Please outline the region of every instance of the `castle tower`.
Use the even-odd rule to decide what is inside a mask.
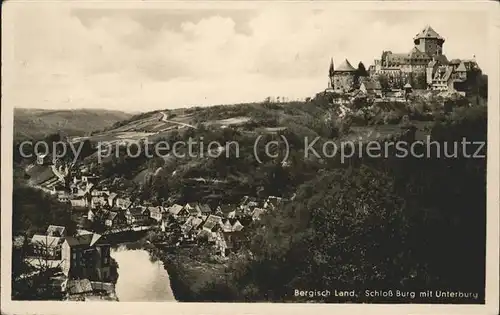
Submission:
[[[443,44],[445,40],[434,30],[428,25],[414,37],[414,43],[417,48],[422,52],[426,53],[431,56],[442,55],[443,49]]]
[[[328,88],[329,88],[333,89],[334,71],[334,67],[333,58],[331,58],[331,61],[329,69],[329,73],[328,78],[329,76]]]
[[[346,58],[344,62],[333,71],[333,75],[332,86],[335,91],[339,93],[343,93],[348,92],[354,89],[355,81],[355,75],[357,71],[349,62]]]

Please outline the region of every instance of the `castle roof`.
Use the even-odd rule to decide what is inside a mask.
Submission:
[[[68,237],[67,236],[66,241],[70,247],[76,247],[80,246],[91,247],[101,238],[101,235],[94,233],[90,234],[85,234],[76,236]]]
[[[437,55],[436,54],[435,59],[442,64],[446,65],[450,63],[449,62],[446,56],[444,55]]]
[[[428,59],[429,57],[429,55],[421,51],[416,47],[413,47],[409,53],[408,52],[408,57],[411,58],[419,58]]]
[[[413,54],[414,53],[421,53],[421,52],[417,47],[413,47],[409,53],[409,55]]]
[[[467,70],[465,66],[464,62],[461,62],[459,66],[457,67],[456,71],[461,72],[466,72]]]
[[[445,55],[437,55],[432,57],[434,58],[428,63],[428,67],[434,67],[436,64],[447,65],[450,63]]]
[[[477,63],[474,59],[470,60],[462,60],[467,71],[474,69],[479,69],[479,67]]]
[[[443,79],[447,81],[450,77],[453,71],[453,68],[449,66],[446,69],[445,73],[443,77]]]
[[[414,39],[427,38],[439,39],[444,40],[430,25],[427,25],[424,29],[419,32],[414,38]]]
[[[335,68],[335,72],[353,72],[357,70],[351,65],[347,59],[346,58],[336,70]]]

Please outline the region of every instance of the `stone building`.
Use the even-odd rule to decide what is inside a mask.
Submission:
[[[427,26],[422,30],[413,38],[414,46],[408,53],[394,53],[391,51],[383,51],[380,59],[375,61],[375,73],[387,74],[390,75],[397,75],[401,73],[421,72],[425,72],[426,67],[433,58],[440,61],[447,62],[446,56],[443,53],[443,44],[445,40],[430,26]]]
[[[388,77],[390,82],[409,82],[420,76],[425,79],[425,87],[419,87],[438,91],[464,92],[469,91],[476,83],[476,77],[482,73],[475,60],[466,60],[454,59],[449,62],[443,51],[443,46],[445,39],[436,32],[432,27],[428,25],[423,29],[413,38],[414,46],[408,53],[393,53],[389,51],[382,52],[381,59],[375,61],[375,65],[369,69],[372,76],[382,74]],[[402,80],[395,80],[398,78]]]
[[[355,79],[357,70],[353,67],[346,58],[335,70],[333,60],[333,58],[330,65],[329,78],[329,88],[335,92],[340,93],[344,93],[352,91],[356,85]]]
[[[110,245],[98,234],[93,233],[76,236],[67,237],[62,245],[62,269],[64,274],[70,279],[85,279],[102,281],[107,282],[110,276]]]
[[[408,53],[394,53],[390,51],[383,51],[380,59],[376,59],[368,69],[370,80],[377,80],[384,75],[387,88],[402,90],[407,82],[414,89],[428,89],[440,91],[468,93],[477,88],[479,76],[483,73],[474,59],[470,60],[453,59],[449,61],[443,52],[444,38],[435,31],[431,26],[427,25],[413,38],[414,45]],[[329,70],[329,82],[327,92],[347,93],[361,87],[358,76],[358,72],[346,58],[341,65],[335,68],[332,59]],[[369,83],[362,87],[365,91],[372,90]]]
[[[429,64],[426,71],[427,84],[431,90],[457,92],[467,93],[477,85],[477,79],[481,74],[481,70],[475,60],[466,60],[454,59],[447,63],[433,59]]]

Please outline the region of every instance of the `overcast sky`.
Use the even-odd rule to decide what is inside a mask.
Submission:
[[[14,60],[6,60],[10,69],[3,78],[10,89],[4,91],[4,101],[15,107],[46,108],[101,108],[134,111],[263,100],[266,96],[285,96],[291,99],[308,97],[327,87],[327,76],[330,57],[338,65],[347,57],[354,67],[361,61],[368,67],[385,50],[396,52],[409,52],[413,45],[412,37],[428,23],[445,39],[444,52],[448,58],[471,58],[475,54],[480,67],[488,71],[488,16],[480,12],[448,11],[349,11],[334,9],[294,9],[293,5],[250,9],[204,10],[94,9],[30,3],[14,10],[11,47]]]

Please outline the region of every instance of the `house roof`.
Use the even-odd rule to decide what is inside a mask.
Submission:
[[[186,233],[192,230],[193,227],[192,222],[192,221],[194,218],[193,216],[189,216],[186,221],[182,224],[181,229],[184,233]]]
[[[411,58],[422,58],[426,59],[430,58],[429,55],[421,51],[416,47],[413,47],[408,54],[408,57]]]
[[[154,206],[156,207],[148,207],[148,208],[151,214],[152,213],[161,213],[165,212],[165,209],[163,207],[159,206]]]
[[[86,293],[94,291],[93,290],[91,283],[88,279],[82,279],[80,280],[68,280],[67,285],[67,292],[70,294],[79,294]]]
[[[199,218],[193,218],[191,222],[193,226],[193,228],[197,228],[203,223],[203,219]]]
[[[412,86],[408,83],[407,82],[404,86],[404,88],[412,88]]]
[[[218,206],[218,210],[219,208],[221,212],[225,214],[229,213],[235,210],[236,207],[233,205],[227,204],[222,205]]]
[[[275,207],[282,203],[282,198],[280,197],[273,196],[269,196],[267,199],[267,203],[272,206]]]
[[[188,208],[184,208],[190,213],[188,214],[195,215],[196,215],[200,213],[201,212],[199,207],[186,207]]]
[[[229,220],[225,220],[223,226],[223,230],[226,231],[232,231],[232,225]]]
[[[186,233],[192,230],[193,229],[197,229],[203,221],[202,219],[191,216],[190,216],[182,226],[182,230]]]
[[[29,181],[34,185],[39,185],[52,179],[55,180],[57,179],[56,175],[55,175],[50,167],[45,165],[36,165],[31,168],[27,172],[30,177]]]
[[[107,211],[107,217],[106,219],[110,220],[114,220],[118,214],[117,212],[111,211]]]
[[[35,234],[32,238],[31,242],[38,245],[48,247],[46,248],[56,247],[64,240],[62,239],[64,238],[45,235],[41,235]]]
[[[206,220],[203,226],[203,228],[212,229],[218,224],[221,225],[223,224],[222,219],[220,216],[212,215],[210,215]]]
[[[465,65],[464,62],[461,62],[457,68],[456,67],[456,71],[461,72],[466,72],[467,70]]]
[[[260,217],[265,211],[265,209],[259,208],[255,208],[252,212],[251,214],[252,218],[258,220],[256,219],[260,219]]]
[[[183,206],[176,204],[173,205],[168,208],[168,211],[172,214],[176,215],[180,213],[179,212],[183,209]]]
[[[425,38],[433,38],[445,40],[429,25],[426,25],[425,28],[420,31],[414,38],[414,39]]]
[[[232,223],[232,227],[233,231],[241,231],[244,227],[239,220],[236,220],[236,221]]]
[[[161,207],[157,206],[147,206],[144,208],[150,211],[161,211],[162,209]]]
[[[243,228],[243,226],[238,219],[234,218],[230,219],[226,219],[224,222],[224,230],[227,231],[241,231]]]
[[[128,211],[131,216],[136,216],[143,215],[145,211],[149,210],[148,209],[147,207],[141,208],[143,207],[136,207],[132,208],[129,208]]]
[[[207,204],[200,204],[199,207],[202,213],[211,213],[212,211],[209,205]]]
[[[444,55],[437,55],[433,57],[440,63],[444,65],[450,64],[449,63],[449,62],[446,56]]]
[[[410,50],[409,55],[410,55],[414,53],[421,53],[421,51],[415,46]]]
[[[47,235],[60,237],[64,235],[65,229],[65,227],[64,226],[50,225],[49,226],[47,229]]]
[[[470,60],[463,60],[463,62],[467,70],[468,71],[475,68],[479,69],[479,67],[477,63],[474,59]]]
[[[408,54],[406,53],[394,53],[390,52],[386,54],[387,61],[388,60],[392,63],[401,64],[406,63],[407,57],[408,59]]]
[[[346,58],[335,70],[335,72],[352,72],[356,71],[356,70],[350,63]]]
[[[77,230],[77,235],[80,235],[91,234],[94,232],[82,229],[78,229],[80,230]]]
[[[185,208],[189,209],[190,208],[195,208],[197,207],[197,203],[193,202],[191,203],[186,203],[184,207]]]
[[[66,241],[70,247],[78,247],[83,246],[90,247],[94,245],[101,237],[101,235],[94,233],[90,234],[82,234],[82,235],[66,237]]]

